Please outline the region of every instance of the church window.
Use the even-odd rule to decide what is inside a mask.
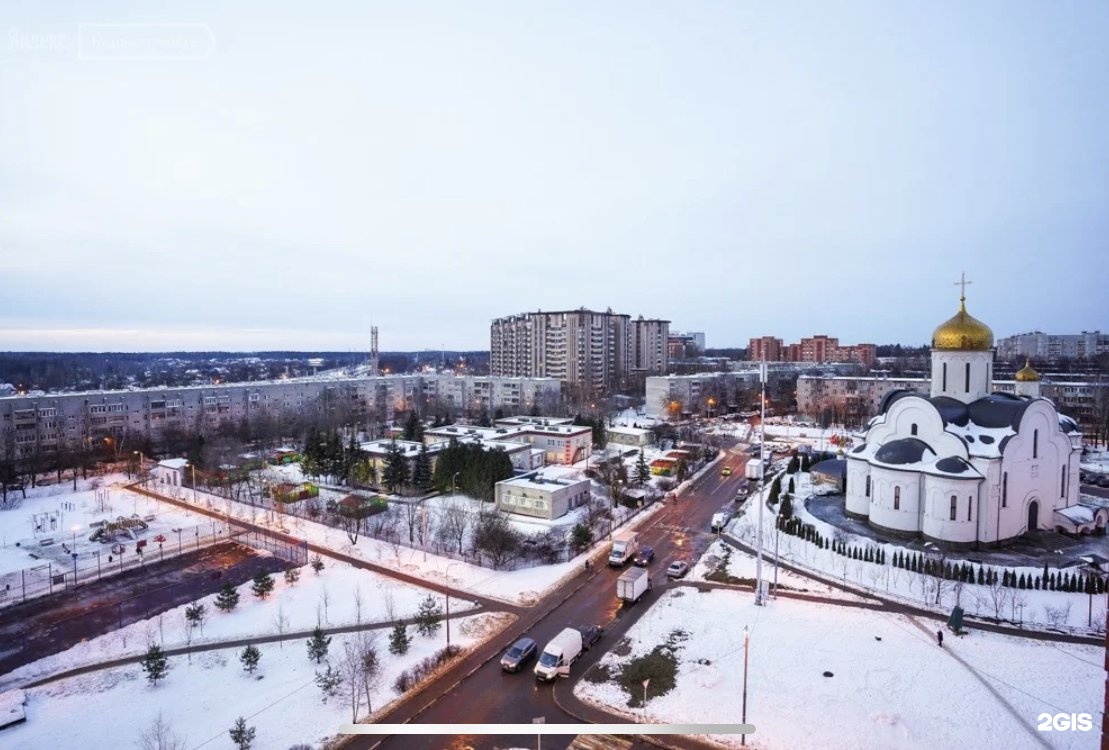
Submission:
[[[917,436],[918,432],[918,426],[915,422],[911,426],[911,435],[913,436]]]
[[[1038,458],[1038,429],[1033,431],[1033,442],[1032,446],[1033,458]]]
[[[871,477],[868,475],[865,480],[865,495],[868,499],[871,495]]]
[[[970,389],[970,372],[971,366],[969,362],[965,364],[965,391],[969,393]]]
[[[894,510],[899,510],[900,504],[900,487],[894,487]]]
[[[968,499],[968,508],[967,521],[972,521],[972,508],[973,498],[971,495]]]
[[[1001,496],[1001,507],[1007,507],[1007,472],[1005,472],[1002,477]]]
[[[947,364],[945,361],[942,365],[942,390],[946,392],[947,386]]]
[[[1067,467],[1063,466],[1061,470],[1061,496],[1066,498],[1066,479]]]
[[[950,520],[956,520],[957,500],[956,496],[952,495],[950,499]]]

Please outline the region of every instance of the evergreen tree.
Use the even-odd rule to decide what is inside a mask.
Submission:
[[[310,659],[318,664],[327,656],[329,646],[332,638],[324,634],[321,627],[318,625],[314,628],[311,638],[307,641],[308,655]]]
[[[229,734],[232,741],[238,750],[251,750],[255,738],[256,732],[256,728],[247,726],[244,718],[239,717],[236,721],[232,729],[229,730]]]
[[[983,568],[980,564],[977,573],[977,585],[984,585],[986,580]]]
[[[386,463],[383,473],[383,482],[390,493],[394,494],[408,482],[408,471],[406,461],[394,438],[387,450]]]
[[[641,448],[639,451],[635,469],[635,481],[638,486],[643,486],[650,480],[650,470],[645,458],[644,452]]]
[[[1018,589],[1026,589],[1027,587],[1026,577],[1023,572],[1018,579]]]
[[[391,654],[396,655],[402,655],[407,652],[411,641],[411,636],[408,635],[405,623],[397,623],[393,628],[390,636],[388,649]]]
[[[323,702],[326,703],[327,698],[337,694],[342,684],[343,678],[342,674],[340,670],[328,664],[323,672],[316,672],[315,681],[320,688],[323,694]]]
[[[318,576],[322,570],[326,566],[318,553],[311,561],[311,566],[315,574]]]
[[[571,534],[571,545],[575,551],[580,551],[585,549],[592,543],[593,537],[592,529],[588,525],[578,522],[573,528]]]
[[[780,518],[790,519],[793,514],[791,495],[787,494],[783,496],[779,510]]]
[[[1045,582],[1049,579],[1049,567],[1047,562],[1045,562],[1043,568],[1042,577],[1042,581]]]
[[[252,644],[248,644],[241,653],[239,657],[244,669],[248,674],[252,674],[257,667],[260,660],[261,654],[260,650]]]
[[[415,618],[415,623],[417,631],[423,636],[430,637],[434,635],[439,629],[441,625],[442,611],[438,603],[430,593],[422,600]]]
[[[423,426],[421,422],[414,411],[410,412],[403,429],[403,440],[414,442],[419,442],[423,440]]]
[[[289,585],[294,585],[299,580],[300,574],[300,568],[289,568],[284,573],[284,580]]]
[[[421,445],[420,451],[417,455],[414,466],[412,481],[414,487],[421,492],[426,492],[432,488],[432,479],[430,458],[427,449],[427,445]]]
[[[202,603],[198,602],[186,607],[185,612],[185,616],[187,621],[191,627],[202,627],[207,616],[207,611],[206,606]]]
[[[168,659],[161,647],[156,644],[151,644],[143,658],[140,662],[140,665],[151,685],[156,686],[157,682],[162,679],[167,675],[169,670]]]
[[[215,600],[215,606],[223,612],[229,612],[233,610],[239,602],[240,596],[236,588],[230,582],[226,582],[221,589]]]
[[[252,590],[254,596],[263,600],[274,590],[275,583],[270,573],[266,571],[260,571],[253,577]]]
[[[791,475],[788,482],[787,489],[788,493],[792,495],[795,491],[795,484],[794,479]]]

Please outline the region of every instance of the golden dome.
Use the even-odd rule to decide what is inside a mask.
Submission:
[[[1041,380],[1039,373],[1031,367],[1030,362],[1027,358],[1025,366],[1018,371],[1015,376],[1015,380],[1018,382],[1036,382]]]
[[[961,298],[960,305],[960,311],[954,316],[935,329],[932,339],[932,348],[941,350],[986,351],[993,347],[993,334],[991,329],[986,325],[968,314],[965,307],[965,298]]]

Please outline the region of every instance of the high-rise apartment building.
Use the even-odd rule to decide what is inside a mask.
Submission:
[[[752,361],[779,361],[813,363],[857,362],[869,369],[876,359],[876,348],[874,344],[840,345],[838,338],[824,335],[816,335],[808,338],[802,338],[800,342],[786,345],[778,338],[767,336],[749,339],[748,359]]]
[[[633,320],[626,314],[599,312],[583,308],[576,310],[522,313],[494,320],[491,326],[491,374],[510,377],[551,377],[580,388],[584,394],[607,392],[625,385],[630,374],[665,374],[669,365],[668,347],[669,321],[639,317]]]
[[[999,359],[1012,360],[1024,357],[1040,360],[1077,359],[1090,359],[1109,351],[1109,335],[1096,331],[1077,334],[1047,334],[1040,332],[1024,333],[1000,339],[997,343],[997,351]]]

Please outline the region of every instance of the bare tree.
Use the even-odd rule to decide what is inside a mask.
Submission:
[[[442,510],[437,528],[437,535],[445,540],[449,540],[457,550],[458,554],[462,554],[465,534],[470,524],[470,513],[467,508],[456,500],[453,500]]]
[[[283,606],[279,604],[279,608],[277,612],[274,616],[273,621],[276,630],[279,636],[283,636],[289,625],[289,617],[284,613]],[[279,642],[280,648],[283,648],[283,637]]]
[[[326,585],[321,587],[319,598],[323,611],[324,622],[329,624],[329,612],[330,596],[329,591]]]
[[[177,736],[173,731],[169,722],[164,719],[160,711],[148,728],[142,732],[137,743],[139,750],[186,750],[186,738]]]
[[[1002,619],[1002,613],[1006,604],[1010,600],[1011,590],[1003,585],[999,577],[986,587],[987,597],[994,611],[995,619],[999,621]]]
[[[367,711],[372,712],[372,699],[373,691],[380,681],[382,667],[377,644],[377,635],[372,632],[364,632],[359,634],[357,641],[358,647],[359,664],[364,694],[366,698]]]
[[[386,588],[383,597],[383,602],[386,613],[387,621],[391,622],[395,621],[395,599],[393,593],[392,588]]]
[[[363,531],[365,520],[360,508],[350,513],[338,513],[336,517],[339,526],[346,534],[349,540],[352,545],[357,543],[359,536]]]
[[[413,502],[406,502],[404,505],[404,517],[407,525],[408,533],[408,540],[410,544],[414,544],[416,530],[419,525],[420,517],[420,504]]]
[[[343,655],[337,667],[341,675],[343,692],[349,701],[351,712],[351,722],[356,723],[360,705],[363,685],[361,663],[361,655],[356,643],[350,639],[343,643]]]
[[[360,585],[355,587],[353,595],[353,599],[355,607],[356,617],[356,623],[361,625],[362,615],[363,597]]]

